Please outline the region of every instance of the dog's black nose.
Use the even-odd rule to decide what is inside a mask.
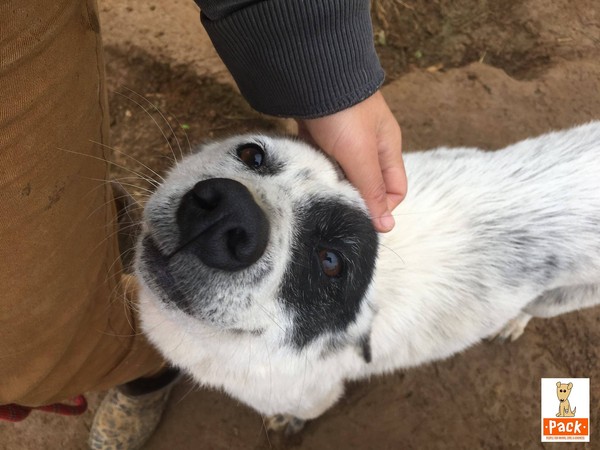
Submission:
[[[206,266],[229,271],[236,271],[248,267],[257,261],[264,252],[269,238],[269,223],[264,213],[254,200],[247,188],[239,182],[230,179],[216,178],[199,182],[188,192],[183,197],[177,212],[177,221],[181,238],[181,248],[194,253]]]

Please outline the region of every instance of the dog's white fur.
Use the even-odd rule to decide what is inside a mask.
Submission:
[[[261,136],[241,137],[212,144],[177,165],[146,209],[146,235],[167,232],[173,223],[171,204],[199,180],[211,177],[232,177],[248,187],[271,221],[271,241],[263,257],[275,262],[259,286],[233,286],[230,297],[252,290],[252,304],[239,309],[235,300],[227,300],[225,325],[206,322],[167,305],[150,284],[143,281],[140,308],[144,331],[169,360],[188,371],[199,383],[220,388],[266,415],[285,413],[304,419],[316,418],[343,394],[344,381],[409,367],[451,355],[497,333],[518,335],[530,316],[547,317],[600,303],[600,121],[526,140],[494,152],[463,148],[405,154],[405,162],[409,183],[408,196],[394,212],[397,224],[392,233],[381,235],[375,275],[355,320],[346,331],[348,344],[324,353],[327,336],[323,335],[300,350],[288,347],[284,337],[293,320],[276,300],[277,285],[292,257],[289,247],[294,238],[294,203],[330,195],[364,212],[364,204],[350,185],[337,177],[332,164],[300,142]],[[224,161],[224,151],[246,138],[261,142],[287,163],[281,174],[267,180]],[[367,363],[352,343],[365,332],[370,334],[372,361]],[[310,171],[310,180],[298,184],[297,173]],[[147,269],[138,257],[138,273],[144,281]],[[232,325],[243,330],[261,329],[263,333],[231,332]],[[166,251],[175,245],[165,236],[161,250]]]

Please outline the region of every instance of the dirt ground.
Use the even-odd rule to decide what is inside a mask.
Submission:
[[[150,450],[299,448],[304,449],[459,449],[600,448],[600,307],[549,320],[533,320],[520,340],[506,344],[488,341],[445,361],[349,385],[346,396],[322,417],[308,424],[303,434],[286,441],[265,433],[260,415],[220,393],[201,389],[186,381],[176,388],[161,425],[146,448]],[[505,0],[379,0],[373,2],[375,37],[388,76],[384,93],[402,126],[405,151],[460,145],[496,149],[518,139],[600,118],[600,4],[595,0]],[[105,43],[113,145],[129,157],[115,151],[115,162],[150,175],[144,164],[160,173],[169,166],[173,152],[188,151],[190,145],[212,137],[250,130],[292,132],[292,122],[270,118],[252,111],[241,98],[198,22],[198,13],[192,1],[99,0]],[[540,444],[540,381],[542,377],[591,377],[592,444]],[[0,449],[82,449],[101,394],[89,394],[90,410],[80,418],[66,418],[35,412],[27,421],[14,425],[0,422]],[[142,200],[148,184],[134,179],[132,189]],[[126,176],[126,171],[115,169],[115,176]]]

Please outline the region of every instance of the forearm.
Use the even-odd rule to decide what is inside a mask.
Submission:
[[[240,0],[195,0],[202,10],[202,22],[221,57],[234,77],[243,95],[256,110],[273,115],[303,118],[324,116],[344,109],[361,101],[373,94],[381,85],[384,75],[374,48],[368,0],[280,0],[262,1]]]

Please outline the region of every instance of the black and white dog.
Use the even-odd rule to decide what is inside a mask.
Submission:
[[[291,139],[246,134],[206,145],[177,164],[146,205],[135,269],[143,284],[140,307],[144,331],[167,358],[203,384],[218,387],[266,415],[313,419],[329,408],[343,393],[344,381],[404,368],[449,356],[493,335],[518,338],[530,317],[548,317],[600,303],[600,122],[528,139],[493,153],[461,147],[404,155],[410,190],[404,202],[394,211],[397,224],[393,232],[377,236],[360,196],[330,160],[304,143]]]

